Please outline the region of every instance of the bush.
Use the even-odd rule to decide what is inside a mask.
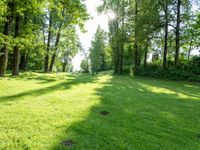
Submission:
[[[192,60],[188,61],[186,61],[179,66],[179,68],[174,68],[172,64],[168,65],[169,66],[165,71],[160,64],[156,63],[148,64],[146,68],[142,67],[140,67],[137,73],[137,75],[143,76],[147,76],[157,78],[163,78],[173,80],[183,80],[196,81],[200,81],[200,57],[194,57]]]

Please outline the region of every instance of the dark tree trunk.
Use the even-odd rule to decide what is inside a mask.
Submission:
[[[56,57],[56,52],[54,52],[52,56],[51,63],[50,62],[49,72],[52,72],[55,61]]]
[[[134,58],[135,61],[134,62],[135,69],[134,72],[137,73],[138,72],[139,62],[139,53],[138,48],[137,33],[137,22],[138,8],[138,4],[137,0],[135,2],[135,42],[134,46],[135,44]]]
[[[168,46],[168,5],[166,5],[165,8],[165,30],[164,43],[164,47],[163,62],[163,68],[166,69],[167,67],[167,60]]]
[[[148,67],[147,66],[147,59],[148,51],[148,47],[147,45],[145,50],[144,57],[144,68]]]
[[[178,67],[179,65],[179,59],[180,45],[180,22],[181,22],[180,18],[180,14],[181,0],[178,0],[177,5],[177,18],[176,33],[176,45],[175,60],[175,67]]]
[[[48,36],[47,47],[45,56],[44,69],[44,70],[46,74],[49,70],[49,54],[50,50],[51,36],[52,21],[52,15],[50,11],[49,22],[49,29],[48,33],[49,31]]]
[[[52,72],[56,57],[56,55],[59,43],[61,34],[62,21],[59,27],[59,30],[57,34],[55,45],[54,53],[53,53],[50,66],[49,71]]]
[[[8,2],[8,6],[9,14],[6,18],[7,20],[4,26],[4,30],[3,34],[6,36],[10,35],[11,30],[12,26],[13,19],[15,6],[15,3],[11,1],[12,2]],[[4,77],[4,76],[6,72],[7,64],[8,60],[8,56],[7,45],[5,44],[0,50],[0,77]]]
[[[62,72],[66,72],[66,67],[67,63],[63,63],[63,67]]]
[[[190,58],[192,47],[192,39],[191,39],[189,48],[188,53],[188,61]]]
[[[20,52],[19,47],[17,44],[14,48],[13,59],[12,74],[14,76],[15,76],[19,75],[19,71],[20,57]],[[20,28],[19,30],[20,24],[20,16],[18,15],[16,16],[15,29],[15,38],[19,36],[19,32]]]
[[[25,71],[27,69],[28,57],[28,53],[25,52],[21,54],[20,65],[19,67],[21,68],[19,69]]]
[[[119,68],[120,60],[119,56],[120,58],[120,54],[119,50],[120,52],[119,45],[119,27],[118,20],[114,21],[116,22],[113,22],[114,31],[115,33],[115,37],[113,37],[113,42],[114,40],[113,44],[114,54],[114,74],[119,74]]]
[[[123,10],[122,15],[123,13],[122,20],[122,31],[120,37],[121,37],[119,42],[117,43],[120,43],[119,50],[119,63],[118,70],[118,74],[122,74],[123,72],[123,62],[124,48],[124,35],[125,37],[124,26],[125,25],[124,21],[125,17],[124,19],[125,15],[125,1],[123,0],[123,1],[122,5],[123,4],[122,8],[123,6]]]

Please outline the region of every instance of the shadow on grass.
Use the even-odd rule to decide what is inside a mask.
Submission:
[[[67,90],[71,88],[71,87],[76,85],[90,83],[95,82],[96,76],[90,76],[92,77],[85,75],[81,75],[77,76],[75,75],[71,75],[70,78],[66,79],[66,80],[61,76],[60,78],[64,79],[62,81],[62,82],[43,88],[36,89],[28,91],[27,91],[13,95],[5,96],[0,97],[0,103],[8,102],[13,101],[14,101],[17,99],[23,98],[23,97],[31,95],[32,96],[40,96],[46,94],[48,94],[54,92],[58,90]],[[42,80],[46,82],[50,82],[57,79],[54,78],[56,77],[52,77],[52,79],[44,75],[43,76],[38,78],[37,74],[35,78],[34,75],[30,75],[30,77],[25,75],[24,76],[16,77],[12,77],[16,79],[30,80],[30,78],[36,80],[36,81],[40,81]],[[68,77],[70,76],[68,75],[67,75]],[[44,78],[46,77],[47,79]]]
[[[52,150],[65,149],[90,150],[99,149],[97,150],[114,149],[121,149],[119,150],[128,149],[147,149],[151,150],[158,149],[200,149],[200,144],[197,138],[200,132],[199,126],[200,116],[200,100],[198,90],[193,91],[193,95],[188,93],[192,93],[191,89],[186,87],[182,88],[182,84],[175,83],[171,85],[171,83],[164,81],[160,81],[136,79],[132,79],[125,77],[116,76],[110,81],[101,89],[97,89],[95,94],[100,97],[101,102],[98,106],[93,106],[84,120],[73,124],[68,128],[66,128],[65,135],[61,138],[59,143]],[[73,145],[68,146],[61,144],[66,141],[73,141]],[[195,98],[180,97],[179,94],[184,94],[188,96],[195,95]],[[110,113],[105,116],[100,113],[105,110]],[[158,92],[150,90],[156,86]],[[198,97],[199,99],[193,100]],[[169,91],[171,92],[164,92]]]
[[[43,84],[50,82],[54,82],[54,81],[66,79],[72,78],[76,77],[74,75],[70,74],[58,73],[60,74],[54,73],[50,73],[52,74],[48,73],[48,74],[31,72],[26,72],[24,73],[19,76],[9,76],[8,75],[9,79],[22,80],[28,81],[29,80],[34,80],[38,82],[39,83],[45,83]]]

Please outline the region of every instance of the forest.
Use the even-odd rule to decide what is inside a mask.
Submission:
[[[105,1],[103,5],[98,7],[98,13],[107,13],[110,18],[109,25],[109,32],[107,33],[99,27],[91,45],[89,52],[83,49],[78,35],[76,31],[78,25],[84,33],[84,22],[90,18],[85,5],[80,1],[44,1],[33,0],[29,1],[20,1],[2,0],[0,10],[0,35],[1,52],[0,59],[0,76],[3,77],[8,69],[14,75],[18,75],[19,71],[32,70],[41,70],[47,73],[54,71],[62,72],[70,71],[71,61],[76,54],[82,52],[85,57],[81,65],[84,72],[96,72],[108,70],[114,70],[114,74],[134,74],[144,76],[161,77],[177,80],[199,80],[199,76],[200,72],[199,68],[200,24],[200,18],[198,1],[180,0],[159,0],[152,2],[151,0],[135,1],[119,1],[115,0]]]
[[[168,150],[177,149],[200,149],[200,85],[200,0],[194,0],[0,0],[0,136],[0,149],[18,150],[23,149],[51,149],[55,150],[64,149],[112,149],[129,150],[140,149],[164,149]],[[107,23],[107,30],[103,28],[101,23],[94,22],[95,18],[101,15],[105,18],[99,22]],[[92,40],[88,36],[84,41],[79,34],[86,34],[95,28]],[[90,7],[95,10],[95,15],[91,14]],[[85,47],[86,43],[90,43],[89,48]],[[86,27],[89,22],[90,28]],[[78,69],[74,67],[78,65]]]

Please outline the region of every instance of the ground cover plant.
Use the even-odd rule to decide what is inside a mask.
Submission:
[[[101,74],[94,76],[85,74],[81,75],[75,75],[63,73],[55,74],[51,74],[33,73],[29,72],[16,77],[7,76],[0,81],[0,149],[60,149],[75,149],[79,150],[84,149],[131,149],[144,149],[148,148],[149,150],[162,149],[168,150],[177,149],[186,150],[191,149],[195,150],[200,149],[200,88],[198,83],[180,82],[158,80],[145,78],[122,76],[113,76],[110,74]]]

